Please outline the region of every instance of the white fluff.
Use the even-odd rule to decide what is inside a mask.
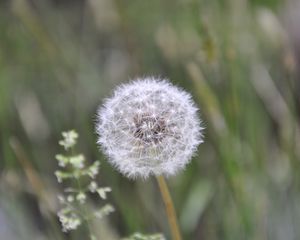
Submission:
[[[203,142],[201,130],[200,121],[197,115],[197,108],[191,98],[190,94],[172,85],[168,81],[151,78],[138,79],[130,83],[122,85],[115,90],[113,96],[105,101],[98,111],[98,120],[96,129],[99,136],[98,141],[112,165],[116,167],[121,173],[130,178],[134,178],[139,177],[146,178],[152,175],[172,175],[184,168],[190,160],[198,145]]]

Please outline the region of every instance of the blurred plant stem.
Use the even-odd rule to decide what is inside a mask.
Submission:
[[[41,177],[38,173],[34,168],[25,151],[25,150],[19,140],[15,137],[11,137],[9,142],[11,147],[22,167],[24,171],[29,183],[32,188],[32,192],[36,195],[39,203],[40,210],[43,215],[49,222],[51,227],[48,232],[49,236],[56,237],[54,238],[58,240],[62,239],[59,234],[55,220],[52,214],[55,210],[55,208],[47,195],[46,188]]]
[[[169,224],[172,235],[173,240],[181,240],[181,234],[178,225],[177,218],[174,206],[168,187],[166,182],[163,176],[157,176],[156,179],[157,179],[161,194],[163,199],[167,214]]]
[[[252,152],[251,147],[239,137],[231,132],[227,122],[222,113],[219,102],[210,86],[207,83],[201,70],[195,62],[186,63],[186,70],[192,80],[200,102],[205,103],[203,106],[203,111],[208,117],[212,125],[211,131],[213,131],[212,136],[216,136],[215,141],[219,142],[218,145],[217,150],[222,158],[219,162],[227,185],[231,192],[238,211],[240,216],[242,225],[246,235],[249,235],[251,231],[251,220],[247,211],[245,196],[245,192],[243,190],[244,183],[239,176],[244,174],[243,170],[237,163],[241,156],[237,155],[238,156],[233,155],[231,149],[238,143],[242,144],[247,149]]]

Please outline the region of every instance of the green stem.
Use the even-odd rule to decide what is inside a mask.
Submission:
[[[163,176],[157,176],[156,179],[157,179],[160,190],[164,203],[166,210],[167,215],[170,228],[172,235],[172,239],[175,240],[181,240],[181,234],[178,225],[177,218],[174,206],[168,187],[166,182]]]
[[[83,208],[83,213],[84,219],[86,223],[88,232],[91,240],[95,240],[94,236],[91,229],[91,226],[88,214],[85,208]],[[76,180],[78,188],[79,193],[83,192],[82,189],[80,181],[77,177]]]
[[[83,208],[83,217],[86,223],[87,228],[89,235],[90,239],[92,240],[96,240],[92,232],[92,230],[88,214],[85,208]],[[76,180],[77,185],[78,189],[78,193],[83,193],[82,188],[79,177],[75,176],[74,177]],[[71,151],[71,155],[74,155],[74,149],[72,146]]]

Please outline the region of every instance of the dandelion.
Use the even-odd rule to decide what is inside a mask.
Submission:
[[[108,155],[110,163],[114,166],[124,175],[130,178],[141,177],[145,179],[151,175],[159,176],[160,175],[173,175],[186,166],[195,152],[196,148],[202,141],[202,128],[197,113],[198,109],[192,100],[191,95],[179,88],[172,85],[167,81],[153,78],[137,79],[137,80],[119,87],[115,91],[112,97],[106,100],[104,104],[98,109],[98,121],[96,129],[99,136],[98,141],[104,152]]]
[[[198,109],[192,100],[191,95],[179,88],[172,85],[167,81],[153,78],[137,79],[137,80],[119,87],[115,91],[112,97],[106,100],[103,106],[98,109],[98,119],[96,130],[99,136],[98,143],[109,158],[110,163],[114,166],[124,175],[130,178],[135,178],[140,177],[145,179],[152,175],[156,176],[166,209],[170,227],[172,234],[174,240],[181,240],[181,236],[178,225],[175,211],[169,191],[163,175],[173,175],[186,166],[195,152],[198,145],[203,142],[202,137],[202,128],[197,113]],[[101,197],[105,199],[105,191],[98,192]]]

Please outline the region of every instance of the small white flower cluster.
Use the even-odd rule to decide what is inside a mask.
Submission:
[[[198,145],[203,142],[202,137],[202,128],[197,113],[198,109],[192,100],[191,95],[179,88],[172,85],[167,81],[153,78],[137,79],[137,80],[119,87],[115,91],[112,97],[106,100],[103,105],[98,110],[96,130],[99,136],[98,141],[104,151],[108,156],[111,163],[124,175],[131,178],[139,177],[146,178],[151,175],[172,175],[184,168],[189,161],[196,150]]]
[[[77,132],[74,130],[72,130],[68,132],[63,132],[62,134],[64,139],[60,141],[59,140],[59,144],[63,146],[66,149],[64,150],[68,150],[73,147],[76,143],[78,136]]]
[[[61,204],[65,204],[67,206],[63,208],[57,213],[57,214],[61,223],[63,232],[67,232],[68,231],[77,229],[78,226],[81,225],[82,222],[80,217],[79,216],[72,207],[68,202],[73,202],[74,200],[73,198],[69,196],[67,200],[64,197],[60,196],[59,199]]]
[[[59,200],[63,208],[58,211],[58,216],[62,226],[62,230],[65,232],[76,229],[83,222],[88,220],[84,213],[85,211],[80,212],[82,205],[86,203],[88,193],[97,193],[102,200],[107,200],[107,193],[111,191],[111,188],[107,187],[99,187],[95,180],[94,180],[98,173],[100,164],[99,161],[95,161],[92,165],[86,166],[86,161],[84,155],[81,154],[75,155],[69,152],[77,143],[78,134],[74,130],[66,132],[63,132],[63,140],[59,141],[59,144],[63,146],[67,152],[67,155],[61,154],[56,155],[56,157],[58,164],[63,170],[56,171],[55,174],[59,183],[63,182],[65,180],[73,180],[76,184],[76,188],[69,187],[64,190],[67,196],[59,196]],[[102,218],[115,210],[110,204],[105,204],[105,205],[88,216],[93,216],[97,218]],[[89,183],[84,186],[81,183],[82,178],[88,178],[84,181]]]
[[[166,239],[162,234],[158,234],[146,235],[140,233],[136,233],[131,236],[127,238],[122,239],[125,240],[166,240]]]

